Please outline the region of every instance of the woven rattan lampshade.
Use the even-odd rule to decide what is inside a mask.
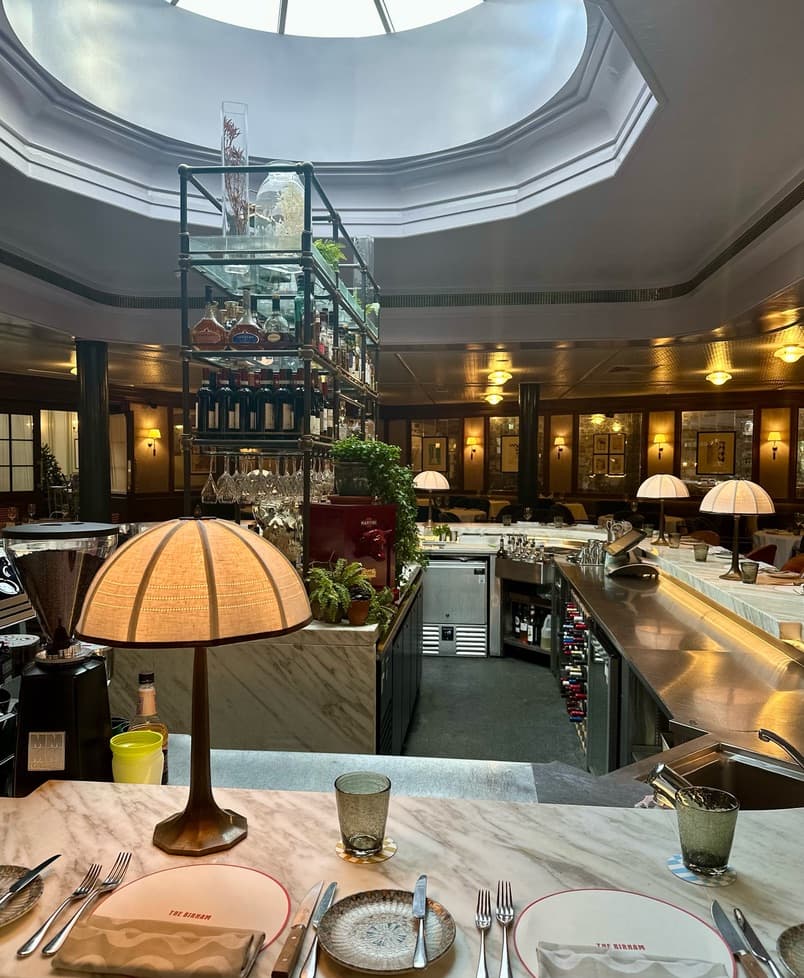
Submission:
[[[668,545],[665,533],[664,498],[680,498],[689,496],[688,488],[682,480],[674,476],[665,474],[656,474],[643,481],[636,493],[637,498],[654,499],[660,499],[660,510],[659,535],[655,542],[657,546]]]
[[[759,485],[748,480],[734,479],[719,483],[704,496],[700,505],[700,512],[733,515],[734,521],[731,568],[720,577],[727,580],[740,580],[739,555],[739,536],[738,532],[740,515],[761,515],[775,512],[775,506],[769,494]]]
[[[279,550],[260,537],[226,520],[178,520],[162,523],[133,538],[108,559],[91,583],[77,628],[80,637],[112,646],[157,648],[195,647],[193,671],[191,761],[190,791],[186,809],[158,823],[152,841],[167,852],[183,855],[205,855],[229,848],[247,836],[246,817],[216,805],[211,791],[207,647],[293,632],[311,622],[311,611],[301,576]]]
[[[90,586],[76,630],[85,640],[113,646],[142,647],[212,646],[291,632],[311,622],[311,612],[302,578],[282,553],[259,536],[227,520],[177,520],[162,523],[132,538],[104,564]]]
[[[426,470],[417,474],[414,478],[413,483],[415,488],[425,490],[431,492],[449,490],[450,486],[446,477],[440,472],[433,470]]]

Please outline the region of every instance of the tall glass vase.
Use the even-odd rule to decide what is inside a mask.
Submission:
[[[222,175],[222,233],[226,236],[242,236],[249,234],[249,182],[247,173],[227,173]],[[223,101],[221,105],[221,122],[222,126],[221,147],[223,166],[247,166],[249,162],[248,151],[247,120],[247,105],[243,103]]]

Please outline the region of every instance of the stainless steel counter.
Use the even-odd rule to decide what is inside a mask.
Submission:
[[[560,570],[638,679],[646,686],[664,714],[680,727],[716,734],[719,738],[745,743],[743,733],[762,727],[771,728],[795,744],[804,744],[804,665],[798,660],[802,654],[664,574],[656,581],[608,579],[600,567],[581,566],[558,560]],[[747,736],[757,750],[778,758],[786,757],[778,748],[760,743],[750,732]]]

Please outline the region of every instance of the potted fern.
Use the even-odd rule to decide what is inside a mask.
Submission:
[[[365,577],[360,581],[349,587],[350,603],[347,609],[347,614],[350,624],[356,626],[365,625],[369,615],[371,599],[375,589],[371,585]]]
[[[308,590],[313,616],[318,620],[337,625],[346,615],[352,600],[350,590],[365,582],[364,567],[357,561],[350,562],[340,557],[331,568],[316,566],[310,568],[308,575]]]

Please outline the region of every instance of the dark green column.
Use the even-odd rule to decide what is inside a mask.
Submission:
[[[107,344],[104,342],[76,339],[76,361],[79,384],[79,507],[80,519],[86,521],[109,522],[111,517],[111,491],[110,468],[108,368]]]
[[[538,449],[538,425],[540,385],[535,383],[521,383],[519,387],[519,443],[518,466],[518,501],[521,505],[528,506],[534,505],[539,495]]]

